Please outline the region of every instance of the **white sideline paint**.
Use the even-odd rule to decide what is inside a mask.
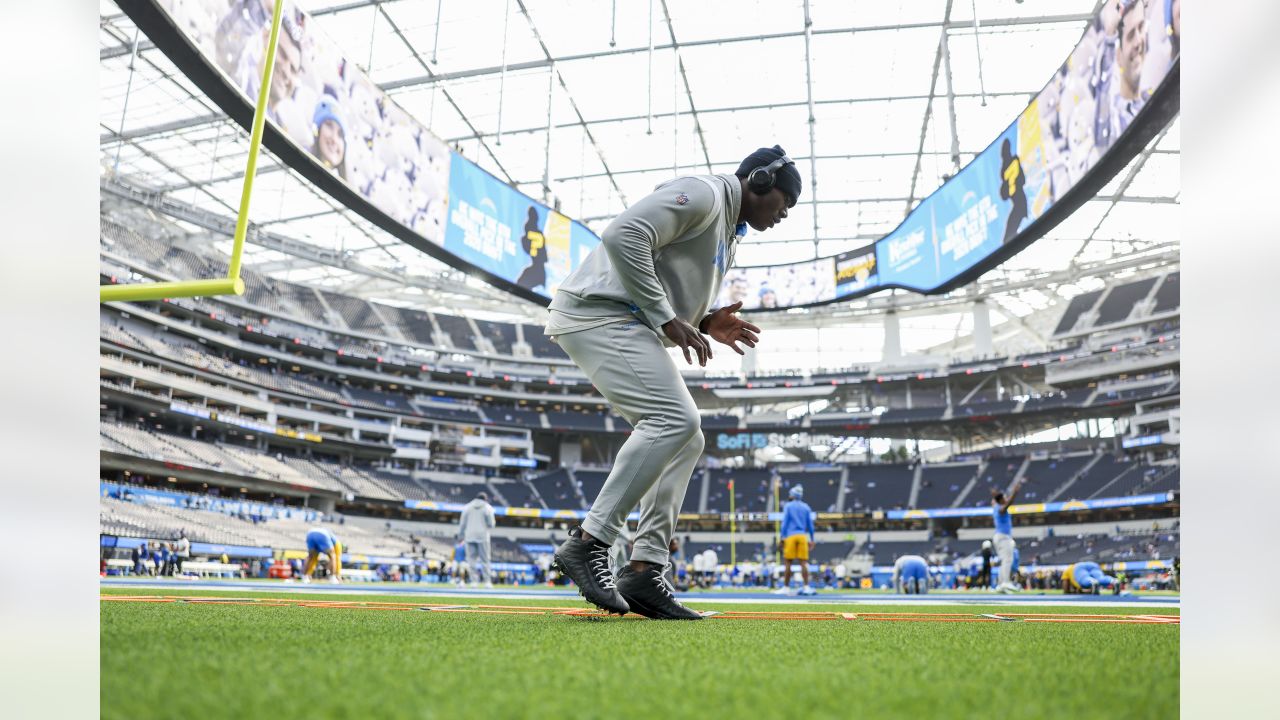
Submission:
[[[680,593],[680,601],[688,603],[795,605],[799,604],[925,606],[978,606],[1003,605],[1027,607],[1093,607],[1102,612],[1109,608],[1146,608],[1157,611],[1169,608],[1180,609],[1180,596],[1156,596],[1141,598],[1118,596],[1073,596],[1056,594],[1034,595],[900,595],[888,593],[851,595],[844,593],[823,594],[805,597],[761,595],[734,593]],[[531,600],[562,599],[581,603],[581,598],[572,590],[531,589],[516,591],[423,587],[402,583],[386,583],[354,587],[341,585],[220,581],[204,582],[169,582],[159,579],[100,578],[100,586],[124,588],[131,587],[180,591],[192,589],[272,593],[293,592],[300,594],[362,595],[389,595],[416,598]]]

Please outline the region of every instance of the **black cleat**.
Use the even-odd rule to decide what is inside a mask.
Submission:
[[[616,588],[614,577],[610,568],[608,557],[610,545],[594,540],[589,541],[582,539],[583,530],[580,526],[569,531],[570,538],[560,546],[554,554],[553,567],[572,579],[581,595],[590,603],[611,613],[625,614],[631,609]]]
[[[642,572],[635,571],[628,565],[620,571],[617,581],[617,588],[630,607],[632,611],[652,619],[683,620],[701,620],[702,616],[675,600],[673,590],[664,575],[664,567],[656,566]]]

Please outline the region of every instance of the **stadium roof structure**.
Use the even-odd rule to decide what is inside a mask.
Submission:
[[[548,200],[598,233],[620,211],[675,174],[732,172],[750,150],[777,142],[788,150],[804,177],[806,192],[788,220],[766,235],[750,234],[737,255],[739,266],[792,262],[860,247],[892,230],[911,208],[987,145],[1026,105],[1068,55],[1097,6],[1096,0],[725,0],[713,2],[673,0],[302,0],[317,25],[407,111],[465,156],[532,197]],[[985,296],[1008,322],[1042,338],[1046,319],[1069,296],[1103,285],[1103,278],[1169,268],[1178,260],[1179,132],[1176,119],[1097,195],[1031,247],[963,289],[932,298],[890,289],[863,299],[768,318],[773,326],[834,325],[894,308],[905,314],[958,319],[928,347],[963,335],[968,322],[957,308]],[[236,213],[249,137],[147,40],[113,2],[102,0],[100,8],[102,202],[148,203],[225,251],[231,240],[221,229]],[[263,150],[252,215],[259,230],[246,248],[245,266],[267,275],[396,304],[470,310],[480,317],[541,318],[539,306],[513,298],[402,243],[334,200]]]

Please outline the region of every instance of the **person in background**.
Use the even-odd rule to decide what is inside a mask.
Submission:
[[[1115,578],[1104,574],[1097,562],[1081,562],[1066,566],[1062,573],[1062,585],[1064,593],[1099,594],[1101,588],[1105,587],[1110,588],[1115,585]]]
[[[982,558],[981,563],[981,568],[976,579],[975,585],[980,588],[989,589],[991,584],[991,577],[992,558],[993,552],[991,540],[984,540],[982,544],[981,554]]]
[[[273,5],[269,0],[236,0],[220,22],[215,38],[218,63],[233,80],[241,92],[256,102],[261,84],[271,26]],[[306,16],[299,9],[287,5],[283,10],[267,104],[267,118],[281,126],[286,103],[292,100],[304,73],[304,58],[303,44],[306,27]]]
[[[918,555],[904,555],[895,561],[892,577],[892,588],[899,594],[922,594],[927,593],[929,588],[928,565],[926,560]]]
[[[487,588],[493,587],[490,562],[490,531],[495,525],[495,516],[493,507],[488,503],[487,492],[480,491],[474,499],[463,508],[460,517],[458,534],[465,544],[465,555],[477,577],[473,581],[482,580]]]
[[[178,576],[183,573],[183,564],[190,558],[190,540],[186,537],[185,532],[181,532],[176,544],[175,557],[175,565]]]
[[[327,169],[336,173],[345,179],[346,136],[345,131],[346,123],[338,99],[333,95],[325,93],[317,103],[312,117],[314,141],[309,151]]]
[[[759,289],[759,302],[761,308],[778,308],[777,296],[776,292],[766,284]]]
[[[1098,146],[1106,149],[1123,133],[1147,100],[1140,86],[1141,75],[1148,47],[1145,0],[1119,0],[1107,3],[1118,7],[1116,34],[1113,41],[1115,49],[1114,63],[1104,68],[1105,73],[1099,76],[1098,103],[1095,130]]]
[[[804,583],[799,595],[812,595],[816,592],[811,585],[809,571],[809,556],[814,546],[813,511],[803,500],[803,487],[798,484],[791,487],[788,494],[790,499],[783,507],[783,519],[780,533],[783,538],[783,557],[785,565],[782,590],[787,591],[792,575],[792,561],[798,561]]]
[[[704,565],[706,585],[709,589],[714,583],[719,564],[719,556],[715,547],[708,547],[704,552]]]
[[[306,542],[308,554],[307,562],[302,574],[302,582],[306,583],[310,582],[321,553],[328,554],[330,561],[330,581],[334,583],[341,582],[342,567],[341,563],[342,547],[341,543],[334,533],[326,528],[312,528],[306,536]],[[227,562],[225,552],[222,561]]]
[[[744,302],[749,294],[749,287],[748,282],[745,276],[739,274],[728,279],[725,292],[726,296],[725,304],[730,305],[740,302]]]
[[[140,576],[146,574],[147,548],[146,543],[140,543],[132,548],[130,554],[130,558],[133,564],[133,568],[134,574]]]
[[[459,587],[465,586],[466,565],[467,561],[466,546],[464,541],[459,540],[454,549],[453,580]]]
[[[995,529],[991,542],[1000,559],[999,580],[996,591],[1003,593],[1013,592],[1022,589],[1012,582],[1012,572],[1014,568],[1014,554],[1016,545],[1012,537],[1012,523],[1009,509],[1015,500],[1023,478],[1019,478],[1010,489],[1007,495],[997,490],[992,491],[992,507]],[[989,565],[986,570],[989,576]]]

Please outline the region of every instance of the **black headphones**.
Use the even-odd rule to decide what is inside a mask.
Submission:
[[[760,195],[767,194],[775,185],[777,171],[786,165],[794,165],[793,161],[785,154],[766,166],[760,166],[753,169],[747,177],[748,188],[753,192]]]

